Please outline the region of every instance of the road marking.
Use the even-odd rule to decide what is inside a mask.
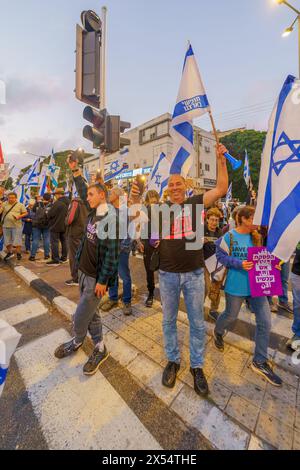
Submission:
[[[152,449],[160,450],[161,447],[106,379],[100,372],[91,377],[85,377],[82,372],[82,367],[87,357],[81,350],[75,356],[59,361],[52,355],[55,348],[62,342],[67,341],[70,337],[65,330],[60,329],[19,349],[15,355],[18,366],[25,383],[34,411],[37,416],[50,449],[104,449],[108,450],[119,449],[141,449],[145,450]]]
[[[38,299],[33,299],[26,302],[2,311],[0,311],[0,318],[7,322],[12,326],[17,325],[17,324],[39,316],[44,314],[48,312],[47,307]]]

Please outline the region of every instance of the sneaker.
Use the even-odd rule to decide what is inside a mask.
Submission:
[[[293,337],[286,342],[286,347],[294,351],[298,351],[298,350],[300,347],[300,337],[296,335],[293,336]]]
[[[124,303],[123,308],[123,314],[127,316],[133,315],[132,314],[132,310],[131,303]]]
[[[149,294],[146,300],[145,305],[146,307],[151,308],[153,305],[154,298],[153,294]]]
[[[14,254],[12,253],[7,253],[5,257],[4,256],[4,261],[8,261],[10,259],[14,257]]]
[[[53,260],[51,260],[47,262],[46,265],[53,266],[53,267],[61,265],[60,264],[60,263]]]
[[[274,373],[269,363],[267,362],[259,364],[259,363],[253,361],[251,364],[251,368],[254,372],[263,376],[267,381],[273,385],[278,387],[282,386],[282,381],[280,377]]]
[[[59,262],[61,264],[63,264],[68,263],[68,259],[64,259],[62,257]]]
[[[109,354],[106,348],[107,347],[104,347],[104,351],[100,351],[98,347],[95,347],[95,348],[92,354],[89,358],[87,362],[84,366],[83,369],[83,373],[86,375],[94,375],[98,370],[100,366],[109,356]]]
[[[72,279],[65,281],[65,284],[68,286],[79,286],[79,283],[75,281]]]
[[[291,305],[287,302],[288,303],[283,303],[279,302],[278,304],[278,308],[280,308],[286,311],[291,314],[293,314],[293,309]]]
[[[104,303],[101,307],[101,311],[102,310],[105,312],[111,311],[110,310],[118,305],[118,301],[111,300],[109,299],[108,301]]]
[[[31,256],[27,259],[30,261],[35,261],[36,260],[34,256]]]
[[[211,310],[210,310],[208,314],[208,317],[212,319],[215,323],[217,321],[219,314],[217,311]]]
[[[278,308],[277,304],[273,303],[270,304],[270,309],[272,313],[276,313],[278,312]]]
[[[22,258],[22,255],[19,253],[17,253],[17,259],[19,262]]]
[[[165,387],[172,388],[175,386],[177,374],[180,368],[180,364],[173,362],[169,361],[163,372],[162,379],[162,383]]]
[[[82,343],[78,344],[75,343],[75,338],[72,338],[72,340],[62,344],[55,350],[54,354],[56,358],[61,359],[69,356],[73,354],[79,350],[82,345]]]
[[[220,334],[216,333],[215,329],[214,331],[214,343],[217,349],[222,352],[224,351],[224,343],[223,336]]]
[[[194,389],[197,394],[201,396],[207,396],[209,392],[208,384],[204,373],[202,368],[190,368],[190,371],[193,376],[194,380]]]

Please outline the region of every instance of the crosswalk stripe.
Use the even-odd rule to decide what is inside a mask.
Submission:
[[[46,306],[38,299],[33,299],[26,302],[7,309],[0,311],[0,318],[8,323],[12,326],[17,325],[17,324],[39,316],[45,314],[48,310]]]
[[[61,329],[28,344],[17,351],[15,357],[35,413],[38,418],[44,434],[50,449],[140,449],[152,449],[159,450],[161,447],[103,375],[99,372],[92,377],[87,378],[83,376],[82,367],[87,358],[83,351],[79,351],[75,356],[59,361],[53,355],[54,349],[61,343],[71,338],[65,330]]]

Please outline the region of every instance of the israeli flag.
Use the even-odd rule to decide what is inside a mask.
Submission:
[[[40,159],[36,159],[34,163],[30,170],[27,181],[27,185],[31,187],[36,187],[39,185],[39,181],[40,167]]]
[[[86,166],[84,168],[84,177],[87,183],[89,183],[90,179],[90,175]]]
[[[20,185],[24,185],[29,183],[31,179],[32,186],[36,185],[33,183],[38,182],[38,181],[37,177],[36,179],[37,167],[39,163],[39,159],[36,159],[33,164],[26,172],[22,177],[19,182]]]
[[[72,198],[79,198],[79,196],[78,192],[76,188],[75,182],[73,182],[72,191]]]
[[[167,186],[170,174],[170,162],[164,153],[161,153],[157,159],[154,165],[148,181],[148,190],[156,190],[159,194],[162,198],[163,193]]]
[[[120,151],[115,160],[105,165],[104,177],[104,181],[107,182],[119,175],[124,171],[128,169],[128,163],[125,161],[126,155],[127,157],[129,152],[128,148],[127,148]]]
[[[14,352],[20,340],[21,336],[15,329],[15,328],[11,326],[5,321],[0,319],[0,397],[3,391],[5,382],[7,376],[10,359]]]
[[[226,197],[225,205],[228,206],[229,203],[232,199],[232,181],[229,187],[227,192]]]
[[[56,175],[58,167],[55,164],[55,160],[54,151],[52,148],[52,152],[50,160],[48,167],[48,170],[50,174],[50,180],[52,184],[54,187],[55,188],[58,186],[57,175]]]
[[[250,192],[253,188],[251,180],[250,171],[249,160],[247,150],[245,152],[244,172],[243,175],[244,175],[244,179],[247,187]]]
[[[31,198],[30,193],[29,187],[26,187],[24,191],[24,203],[25,207],[27,207]]]
[[[47,180],[46,167],[44,170],[44,174],[42,178],[40,187],[39,191],[39,195],[42,196],[44,195],[47,190]]]
[[[299,240],[300,224],[300,81],[292,76],[288,76],[284,84],[271,116],[262,158],[259,185],[257,206],[254,221],[255,225],[269,226],[267,250],[285,262],[289,260]]]
[[[193,50],[190,43],[185,57],[181,82],[176,105],[174,110],[170,133],[173,140],[173,151],[170,172],[172,174],[180,174],[186,177],[193,163],[195,153],[194,148],[194,140],[193,119],[203,115],[210,110],[209,104],[196,61]]]

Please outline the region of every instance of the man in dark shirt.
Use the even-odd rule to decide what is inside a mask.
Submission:
[[[163,316],[163,326],[165,353],[168,359],[168,363],[163,373],[162,382],[164,386],[171,388],[175,386],[177,373],[180,367],[180,353],[177,334],[177,320],[181,290],[183,293],[190,325],[190,356],[191,366],[190,370],[194,379],[194,387],[197,394],[204,396],[208,394],[208,385],[203,371],[205,338],[204,309],[204,261],[202,245],[198,246],[199,230],[199,222],[201,226],[201,216],[204,206],[209,207],[216,201],[227,193],[228,185],[228,176],[225,156],[226,148],[219,144],[217,154],[218,166],[217,170],[218,178],[216,188],[204,194],[185,199],[187,186],[184,178],[180,175],[171,175],[168,184],[168,192],[170,203],[182,209],[174,214],[170,233],[162,235],[159,250],[160,259],[159,272],[159,279]],[[131,192],[135,196],[139,194],[138,186],[134,185]]]
[[[108,352],[104,344],[101,319],[98,312],[98,308],[102,297],[105,295],[107,288],[115,285],[117,279],[118,267],[119,242],[117,237],[111,237],[108,233],[106,237],[101,236],[99,224],[103,226],[104,233],[107,233],[107,227],[116,226],[116,212],[107,205],[107,191],[104,185],[97,183],[88,186],[87,201],[91,210],[88,219],[86,230],[77,255],[77,259],[79,268],[78,272],[80,292],[80,299],[73,318],[74,338],[70,341],[59,346],[55,352],[55,356],[60,359],[75,353],[82,345],[88,331],[89,331],[95,346],[93,353],[83,368],[84,375],[92,375],[96,373],[100,365],[108,356]],[[85,197],[82,192],[81,199]],[[79,190],[79,184],[76,189]]]
[[[294,319],[292,327],[292,331],[295,335],[287,342],[287,346],[293,350],[300,350],[300,241],[297,246],[295,259],[294,260],[290,277],[291,285],[292,283],[293,303],[293,309]]]

